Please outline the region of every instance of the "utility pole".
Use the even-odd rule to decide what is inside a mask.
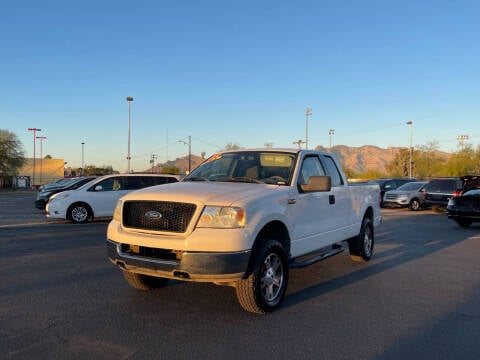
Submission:
[[[301,139],[298,140],[295,142],[292,143],[298,146],[298,149],[301,149],[302,148],[302,144],[305,144],[306,142],[301,140]]]
[[[150,162],[152,167],[151,171],[153,174],[154,170],[154,166],[155,160],[157,157],[157,155],[156,154],[152,154],[151,157],[151,158]]]
[[[183,140],[177,140],[177,142],[180,142],[184,144],[184,145],[188,145],[188,173],[192,172],[191,171],[191,136],[189,136],[188,139],[188,143]]]

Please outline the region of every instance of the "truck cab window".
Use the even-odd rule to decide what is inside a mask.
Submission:
[[[330,175],[331,179],[331,186],[333,187],[343,185],[343,181],[339,171],[333,159],[329,156],[323,156],[323,158],[325,165],[327,169],[328,175]]]
[[[298,185],[304,185],[308,184],[308,181],[311,176],[324,176],[326,175],[322,165],[318,157],[316,156],[309,156],[304,159],[302,165],[298,181]]]

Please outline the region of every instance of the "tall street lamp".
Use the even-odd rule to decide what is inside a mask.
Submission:
[[[306,128],[305,145],[305,149],[309,150],[308,149],[308,124],[309,116],[313,115],[312,114],[312,110],[311,108],[307,108],[305,113],[306,115]]]
[[[130,173],[130,162],[131,158],[130,153],[130,141],[131,115],[131,102],[134,100],[133,97],[129,96],[125,98],[128,104],[128,144],[127,163],[127,173]]]
[[[458,135],[457,137],[457,141],[459,141],[459,145],[461,150],[463,150],[465,145],[464,144],[465,141],[469,140],[469,135]]]
[[[330,129],[329,132],[329,151],[331,151],[332,145],[332,135],[334,135],[335,131],[335,129]]]
[[[40,186],[42,183],[43,165],[43,140],[47,139],[47,137],[43,136],[35,136],[37,137],[35,138],[40,140],[41,147],[40,152]]]
[[[413,131],[413,121],[407,121],[406,124],[407,125],[410,127],[410,134],[409,159],[409,178],[412,178],[412,149]]]
[[[84,166],[85,168],[84,163],[84,148],[85,142],[83,142],[81,143],[82,149],[82,162],[81,164],[82,172],[81,172],[83,176],[85,172]]]
[[[182,140],[178,140],[177,142],[180,142],[184,144],[184,145],[188,145],[188,173],[190,173],[191,169],[191,136],[189,136],[188,139],[188,143]]]
[[[33,173],[31,186],[35,186],[35,163],[36,153],[35,149],[36,139],[36,133],[37,131],[41,131],[41,129],[37,128],[28,128],[28,131],[33,131],[33,143],[34,147],[33,162]]]

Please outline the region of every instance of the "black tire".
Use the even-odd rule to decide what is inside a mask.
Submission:
[[[350,255],[352,260],[358,262],[365,262],[370,260],[373,254],[374,244],[374,232],[372,223],[370,219],[365,217],[362,222],[361,228],[359,234],[355,237],[348,240],[349,248]]]
[[[420,201],[418,198],[415,198],[410,201],[409,208],[412,211],[416,211],[420,210],[421,206]]]
[[[157,277],[140,274],[134,273],[126,270],[122,270],[125,279],[129,285],[138,290],[146,291],[162,287],[168,282],[168,279],[166,278]]]
[[[468,228],[472,223],[472,221],[468,219],[462,218],[457,218],[459,219],[455,219],[455,220],[460,227],[464,228]]]
[[[289,277],[287,256],[283,247],[278,241],[272,240],[268,240],[252,255],[254,263],[251,274],[245,279],[240,280],[236,284],[236,290],[237,300],[244,310],[252,313],[263,314],[273,311],[280,306],[285,295]]]
[[[81,203],[74,203],[68,208],[67,213],[67,218],[74,223],[80,224],[81,223],[86,223],[92,216],[92,212],[90,208],[87,204]]]

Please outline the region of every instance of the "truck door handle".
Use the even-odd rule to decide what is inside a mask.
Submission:
[[[335,195],[329,195],[329,204],[335,204]]]

